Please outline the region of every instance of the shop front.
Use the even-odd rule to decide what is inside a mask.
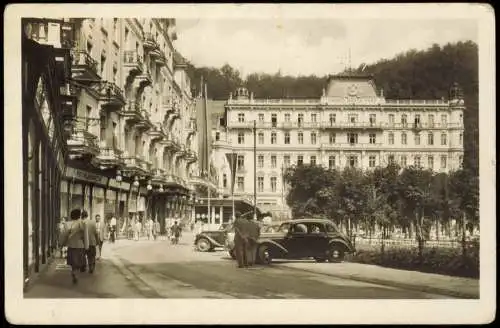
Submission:
[[[61,79],[61,71],[64,77],[65,62],[69,57],[69,53],[27,39],[23,33],[22,48],[22,118],[23,192],[23,276],[24,286],[29,283],[33,275],[41,270],[54,256],[56,248],[57,234],[57,225],[56,218],[59,212],[60,205],[59,198],[59,185],[65,166],[66,152],[63,131],[63,121],[60,110],[61,105],[60,88],[65,83]]]

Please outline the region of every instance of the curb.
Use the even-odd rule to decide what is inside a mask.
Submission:
[[[126,279],[147,298],[163,298],[163,296],[161,295],[148,285],[145,281],[130,270],[126,268],[117,255],[113,253],[109,258],[111,262]]]
[[[310,269],[305,269],[301,268],[291,267],[284,265],[284,267],[294,270],[310,272],[311,273],[320,274],[334,277],[356,281],[376,284],[391,287],[406,289],[420,292],[429,293],[460,298],[467,299],[479,299],[479,294],[475,294],[473,295],[470,293],[453,290],[446,289],[419,285],[409,284],[368,277],[360,277],[353,275],[346,274],[330,273],[320,272]]]

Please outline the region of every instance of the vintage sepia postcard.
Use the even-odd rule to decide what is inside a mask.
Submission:
[[[5,155],[5,293],[7,321],[14,324],[332,324],[351,323],[460,324],[493,322],[496,313],[495,158],[495,61],[494,14],[491,6],[479,4],[18,4],[6,6],[4,25]]]

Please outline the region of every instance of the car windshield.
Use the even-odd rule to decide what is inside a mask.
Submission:
[[[284,223],[279,227],[278,231],[281,232],[288,232],[288,231],[290,228],[290,223]]]

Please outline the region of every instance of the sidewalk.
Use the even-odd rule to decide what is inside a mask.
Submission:
[[[113,298],[117,297],[124,298],[137,298],[141,293],[129,278],[122,273],[113,262],[113,253],[109,244],[105,243],[103,250],[103,257],[96,262],[96,269],[93,274],[85,273],[78,273],[79,280],[77,284],[73,285],[70,274],[71,270],[66,264],[66,259],[55,259],[50,265],[24,293],[24,298]]]
[[[371,283],[406,289],[416,290],[418,291],[468,299],[479,298],[479,280],[467,278],[456,277],[434,274],[388,268],[372,265],[353,263],[321,263],[299,262],[283,262],[275,261],[276,265],[299,270],[328,275],[336,277]]]

